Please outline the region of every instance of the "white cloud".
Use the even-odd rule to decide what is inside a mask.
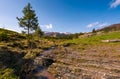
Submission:
[[[99,22],[93,22],[95,23],[91,23],[86,26],[89,28],[91,28],[95,26],[99,25]]]
[[[98,22],[93,22],[95,23],[91,23],[87,25],[88,28],[101,27],[108,26],[110,24],[106,22],[102,23]]]
[[[101,27],[104,27],[110,25],[109,23],[102,23],[97,26]]]
[[[111,8],[116,8],[119,4],[120,6],[120,0],[113,0],[113,1],[110,5]]]
[[[48,30],[53,28],[53,25],[51,24],[47,24],[49,25],[40,25],[41,27]]]

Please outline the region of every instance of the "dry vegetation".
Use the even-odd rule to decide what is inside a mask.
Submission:
[[[66,54],[62,55],[63,56],[57,55],[58,56],[55,63],[54,63],[49,67],[49,71],[54,74],[58,78],[60,77],[64,79],[72,79],[70,78],[77,79],[87,79],[83,77],[85,77],[86,74],[87,78],[92,79],[99,79],[97,78],[101,79],[105,78],[107,79],[111,78],[109,79],[119,79],[120,77],[120,59],[119,55],[120,55],[119,51],[120,45],[118,44],[114,44],[110,45],[104,44],[106,45],[102,44],[104,45],[100,45],[94,46],[96,45],[91,46],[91,45],[86,46],[84,50],[78,49],[77,51],[75,48],[75,50],[71,47],[72,48],[68,47],[66,48],[67,50]]]

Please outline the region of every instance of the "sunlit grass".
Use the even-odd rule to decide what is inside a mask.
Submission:
[[[94,35],[95,36],[87,37],[87,38],[78,38],[78,39],[67,40],[65,43],[75,43],[75,44],[82,44],[82,45],[87,45],[88,44],[88,45],[97,45],[97,44],[104,44],[104,43],[101,42],[103,40],[120,39],[120,32],[111,32],[111,33],[105,33],[105,34],[101,34],[101,35]],[[106,44],[106,43],[105,44]]]

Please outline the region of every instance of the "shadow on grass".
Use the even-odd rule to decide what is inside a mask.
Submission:
[[[47,58],[47,59],[40,60],[38,61],[42,61],[42,66],[40,67],[41,66],[37,66],[37,68],[34,68],[34,65],[32,64],[34,59],[26,59],[24,58],[25,54],[24,52],[20,52],[14,51],[11,50],[6,47],[2,46],[4,47],[0,47],[0,72],[0,76],[2,76],[6,73],[1,73],[2,72],[1,69],[5,70],[6,69],[12,69],[13,71],[12,75],[14,75],[17,77],[11,78],[12,79],[49,79],[48,77],[43,75],[42,77],[42,75],[38,77],[34,76],[34,75],[33,71],[37,71],[40,72],[45,69],[45,68],[50,66],[54,61],[51,59]],[[6,78],[2,77],[2,79],[6,79]],[[9,73],[9,71],[5,72],[8,73]],[[12,73],[8,74],[9,75],[11,75],[11,74]],[[8,79],[9,79],[8,76],[7,79]]]
[[[19,53],[15,51],[15,52],[10,50],[6,47],[1,47],[0,50],[0,70],[4,69],[2,68],[7,69],[8,68],[13,70],[13,73],[11,73],[15,75],[20,79],[26,79],[26,75],[28,74],[30,73],[28,73],[30,69],[29,70],[29,65],[32,61],[32,59],[26,59],[22,58],[26,55],[25,54],[24,52]],[[3,73],[1,74],[2,71],[0,71],[0,75],[3,75]]]

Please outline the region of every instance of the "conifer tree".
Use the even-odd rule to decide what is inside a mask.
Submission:
[[[19,22],[18,21],[19,26],[25,29],[26,30],[27,30],[28,37],[29,37],[30,31],[36,30],[37,29],[39,25],[38,20],[38,16],[37,18],[34,10],[33,10],[30,3],[29,2],[27,6],[23,8],[22,13],[23,11],[23,16],[20,18],[17,17],[17,18]]]

